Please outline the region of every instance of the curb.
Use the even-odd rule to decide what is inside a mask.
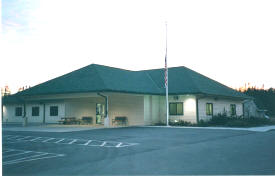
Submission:
[[[275,125],[271,126],[266,126],[258,127],[242,128],[226,127],[192,127],[176,126],[142,126],[145,127],[162,128],[171,128],[182,129],[180,128],[185,129],[204,129],[221,130],[234,130],[245,131],[262,132],[266,132],[271,130],[275,130]]]

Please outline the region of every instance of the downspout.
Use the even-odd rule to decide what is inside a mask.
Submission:
[[[23,117],[24,118],[23,125],[25,128],[28,124],[28,119],[26,115],[26,101],[24,101],[23,108],[24,112]]]
[[[43,124],[45,124],[45,102],[43,105]]]
[[[106,106],[105,111],[104,126],[107,127],[109,127],[110,123],[109,121],[108,110],[108,96],[104,95],[100,93],[97,93],[97,94],[105,99],[105,108]]]
[[[197,125],[199,122],[199,109],[198,102],[199,98],[196,97],[196,113],[197,119],[196,117],[197,121]]]

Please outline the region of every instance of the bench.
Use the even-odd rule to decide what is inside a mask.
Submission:
[[[118,116],[116,117],[114,118],[116,119],[112,119],[112,124],[121,125],[128,125],[128,118],[124,116]]]
[[[93,117],[82,117],[81,122],[81,124],[92,124],[93,122]]]
[[[60,118],[62,119],[58,121],[60,125],[61,124],[80,124],[80,120],[76,119],[76,117],[62,117],[64,118]]]

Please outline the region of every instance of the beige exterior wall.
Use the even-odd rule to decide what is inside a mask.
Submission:
[[[46,103],[45,110],[45,122],[48,123],[56,123],[60,120],[61,120],[62,117],[65,117],[65,104],[63,103]],[[50,106],[58,106],[58,116],[50,116]]]
[[[117,93],[118,94],[111,94],[109,97],[109,111],[110,125],[112,125],[112,119],[115,119],[116,116],[125,116],[128,118],[128,122],[130,126],[137,125],[144,125],[144,96],[142,95],[121,94]]]
[[[87,97],[75,98],[72,96],[64,99],[65,95],[60,96],[60,100],[58,96],[55,97],[56,100],[48,100],[48,98],[44,99],[43,96],[36,100],[32,99],[31,101],[46,101],[45,106],[45,123],[57,123],[63,117],[75,117],[80,119],[84,116],[89,116],[93,117],[93,125],[97,124],[96,123],[96,103],[106,104],[104,98],[94,94],[94,97],[89,96]],[[125,94],[115,93],[102,93],[108,96],[109,100],[109,113],[110,125],[112,125],[112,119],[115,119],[116,116],[127,116],[129,125],[144,125],[144,96],[142,95]],[[36,103],[26,104],[26,115],[28,118],[28,122],[34,122],[43,123],[43,104]],[[15,115],[15,107],[24,107],[21,104],[15,105],[10,104],[3,107],[4,122],[23,122],[23,116],[17,117]],[[50,106],[58,106],[58,116],[50,116]],[[32,117],[32,106],[39,106],[39,116]]]
[[[43,121],[43,105],[39,104],[27,104],[26,107],[26,116],[28,117],[28,121],[38,123],[42,123]],[[32,116],[32,107],[39,107],[39,116]]]
[[[150,125],[160,123],[164,123],[166,122],[165,117],[166,119],[165,98],[164,96],[146,95],[144,97],[144,121],[145,125]]]
[[[225,110],[230,117],[230,104],[236,104],[236,115],[239,116],[243,115],[243,108],[242,101],[234,100],[219,99],[209,98],[198,99],[199,113],[199,120],[208,120],[213,117],[211,116],[207,116],[206,113],[206,103],[213,103],[213,115],[217,115],[219,113],[223,113],[224,111]]]
[[[146,125],[150,125],[158,123],[166,123],[166,100],[165,96],[157,96],[148,95],[144,96],[144,120]],[[184,111],[183,115],[171,115],[170,114],[169,119],[173,121],[178,120],[182,120],[187,121],[192,123],[196,123],[196,100],[195,96],[189,95],[180,95],[176,97],[174,96],[169,96],[169,100],[168,98],[169,103],[176,102],[182,102],[183,104],[183,111]]]
[[[46,103],[45,106],[45,117],[46,123],[57,123],[61,118],[65,116],[65,104],[63,103]],[[10,105],[5,105],[3,108],[3,113],[4,119],[3,117],[4,122],[23,122],[24,119],[23,118],[24,111],[23,106],[22,104],[8,104]],[[42,123],[43,121],[43,104],[36,103],[32,103],[30,104],[26,104],[26,117],[28,118],[28,122],[38,123]],[[58,116],[50,116],[50,106],[58,106]],[[32,116],[32,107],[35,107],[33,106],[38,106],[39,108],[39,116]],[[22,116],[15,116],[15,108],[18,107],[22,107]]]
[[[183,102],[183,115],[179,115],[175,116],[171,115],[169,117],[171,121],[180,120],[187,121],[185,122],[197,123],[196,112],[196,97],[192,95],[180,95],[176,96],[169,96],[169,103],[176,102]]]
[[[96,124],[96,103],[98,103],[105,104],[104,99],[99,97],[95,97],[93,98],[75,99],[66,100],[65,105],[65,116],[68,117],[75,117],[79,119],[80,119],[85,116],[94,118],[93,119],[93,124]]]
[[[23,113],[22,111],[22,116],[15,116],[15,108],[18,107],[22,107],[23,110],[23,105],[19,104],[10,104],[8,105],[4,105],[3,108],[3,122],[23,122]]]
[[[108,96],[109,100],[109,125],[112,126],[112,120],[117,116],[126,116],[130,126],[137,125],[150,125],[158,123],[166,123],[166,101],[165,96],[149,95],[141,95],[117,93],[102,93]],[[84,116],[89,116],[93,117],[93,124],[96,125],[96,103],[105,104],[104,98],[94,94],[87,94],[87,97],[76,98],[72,96],[65,98],[64,94],[59,100],[57,95],[54,100],[45,99],[45,122],[48,123],[56,123],[63,117],[75,117],[80,119]],[[198,108],[199,120],[207,120],[211,118],[211,116],[206,116],[206,103],[213,103],[213,109],[214,115],[221,113],[225,110],[229,113],[230,109],[230,104],[236,104],[236,112],[238,116],[243,115],[243,110],[242,101],[222,99],[206,98],[200,98],[198,101]],[[183,106],[184,114],[175,116],[170,115],[169,117],[171,121],[182,120],[193,123],[197,123],[196,97],[193,95],[179,95],[177,96],[169,96],[169,103],[174,102],[183,102]],[[26,104],[26,113],[29,122],[36,122],[43,123],[43,104],[37,103]],[[23,122],[23,117],[15,117],[15,107],[19,106],[23,107],[23,105],[18,104],[16,105],[5,105],[3,108],[4,122]],[[58,116],[50,116],[50,106],[58,106],[59,111]],[[39,106],[40,109],[39,116],[32,117],[31,111],[33,106]],[[41,97],[41,102],[44,102]]]

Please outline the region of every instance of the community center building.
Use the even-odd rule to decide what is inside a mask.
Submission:
[[[28,122],[47,123],[58,123],[67,118],[75,119],[80,121],[86,119],[89,124],[94,125],[114,126],[121,125],[133,126],[136,125],[150,125],[162,123],[166,123],[166,106],[164,76],[164,69],[157,69],[137,71],[133,71],[94,64],[85,67],[48,81],[12,95],[4,97],[2,110],[4,122],[22,122],[27,118]],[[219,113],[227,113],[228,116],[243,116],[243,102],[251,97],[247,96],[205,76],[185,67],[177,67],[169,68],[169,121],[176,121],[182,120],[193,123],[197,123],[201,120],[207,120]]]

